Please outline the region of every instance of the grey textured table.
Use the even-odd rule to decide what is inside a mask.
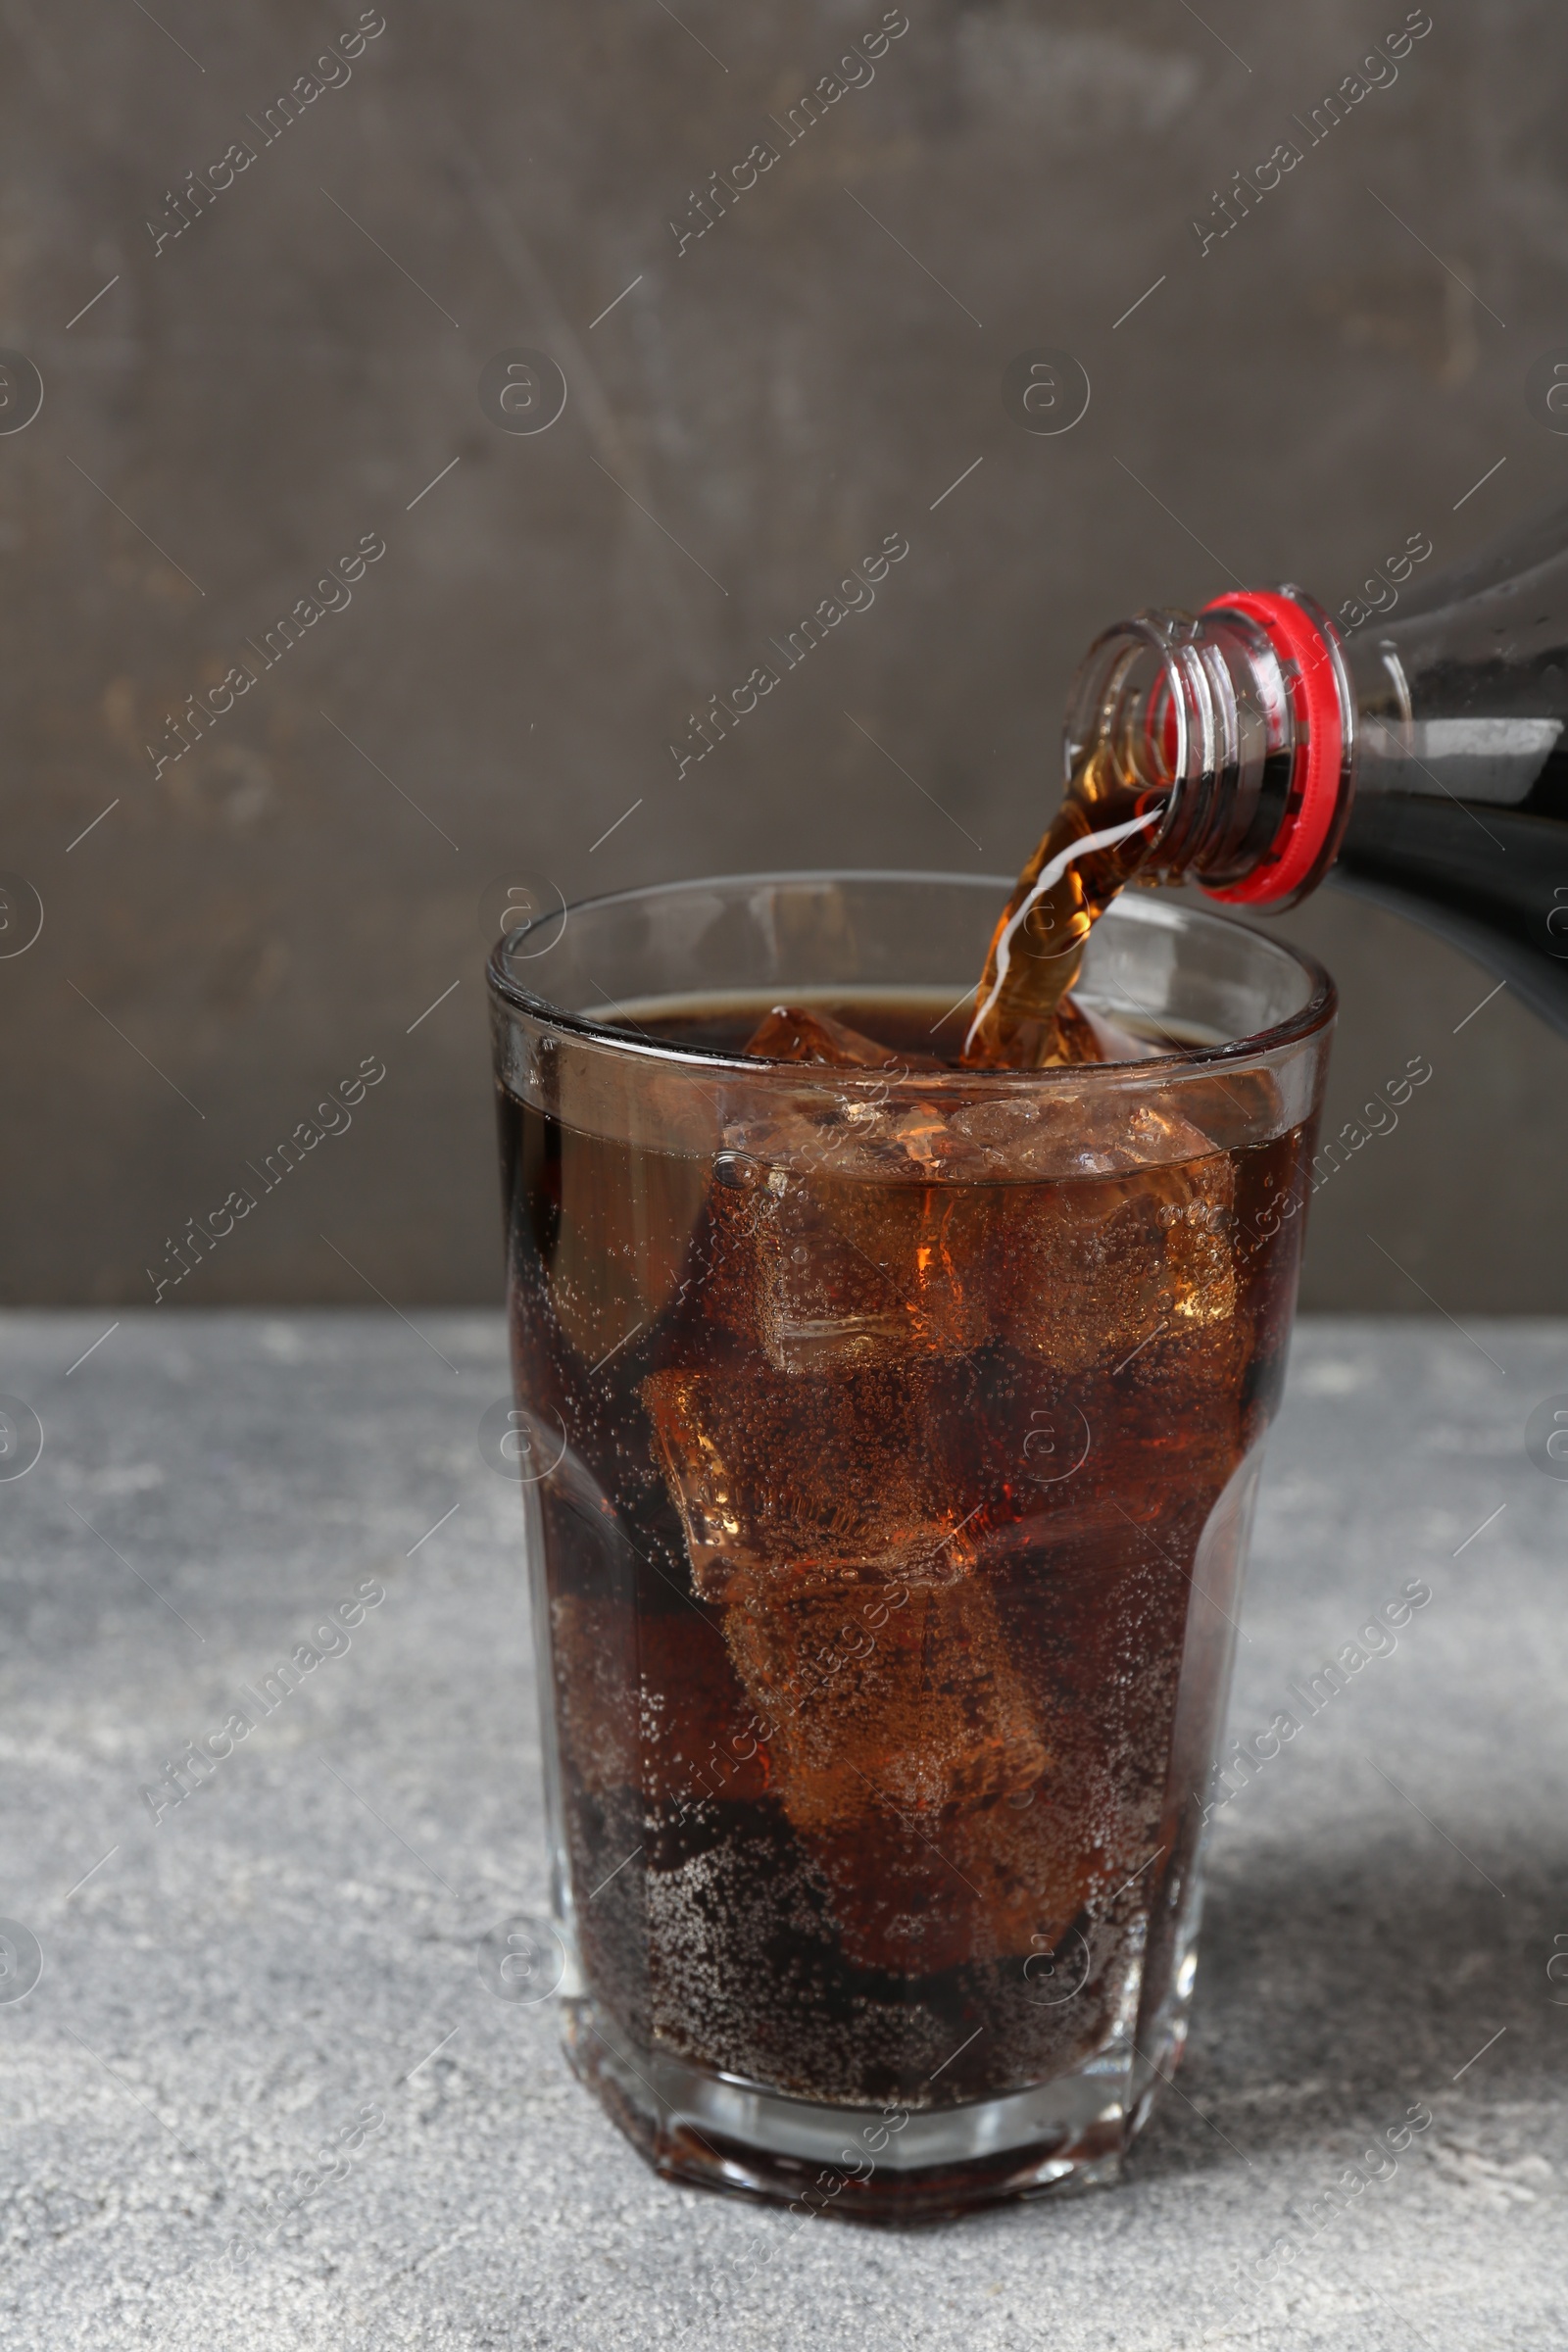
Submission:
[[[568,2076],[551,2009],[499,2002],[479,1979],[476,1940],[544,1894],[531,1675],[515,1493],[481,1462],[475,1427],[507,1377],[498,1318],[175,1313],[128,1315],[68,1375],[110,1317],[19,1315],[0,1320],[0,1388],[34,1407],[47,1442],[32,1471],[0,1487],[5,1776],[0,1909],[38,1938],[44,1973],[26,1997],[0,2002],[7,2212],[0,2306],[18,2347],[1150,2347],[1229,2344],[1560,2352],[1568,2336],[1568,1660],[1562,1594],[1568,1493],[1525,1458],[1523,1424],[1542,1396],[1568,1385],[1568,1325],[1321,1322],[1302,1327],[1265,1481],[1231,1724],[1252,1734],[1410,1578],[1434,1595],[1216,1818],[1205,1944],[1190,2053],[1118,2189],[1007,2209],[912,2235],[808,2224],[658,2181]],[[367,1578],[386,1596],[188,1800],[154,1819],[139,1792]],[[1433,2123],[1316,2237],[1310,2208],[1415,2103]],[[275,2228],[265,2223],[324,2140],[344,2150],[331,2180]],[[736,2284],[735,2249],[760,2228],[776,2247],[765,2284]],[[1301,2248],[1267,2280],[1256,2266],[1280,2235]],[[223,2255],[236,2230],[257,2249],[238,2272]]]

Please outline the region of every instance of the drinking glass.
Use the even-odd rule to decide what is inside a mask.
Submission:
[[[507,1411],[533,1602],[555,1909],[571,2061],[636,2145],[665,2174],[867,2218],[911,2219],[1067,2183],[1110,2180],[1182,2049],[1197,1959],[1204,1801],[1225,1707],[1250,1517],[1293,1314],[1307,1178],[1336,1004],[1328,975],[1285,943],[1152,892],[1116,901],[1092,934],[1076,1002],[1135,1040],[1139,1057],[1032,1071],[953,1069],[1005,879],[811,872],[662,885],[534,916],[490,957],[516,1406]],[[774,1004],[829,1011],[896,1050],[881,1068],[749,1058],[744,1040]]]

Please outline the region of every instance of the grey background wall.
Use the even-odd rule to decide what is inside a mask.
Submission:
[[[400,1303],[497,1296],[499,1253],[480,961],[486,892],[523,875],[571,896],[677,874],[804,861],[1015,868],[1055,796],[1061,696],[1088,637],[1126,611],[1288,575],[1335,603],[1415,530],[1447,562],[1564,487],[1568,451],[1526,409],[1528,364],[1568,332],[1568,35],[1557,0],[1433,0],[1431,31],[1315,146],[1295,126],[1407,12],[1359,0],[907,0],[908,28],[792,144],[790,111],[883,16],[879,0],[768,6],[384,1],[384,25],[342,68],[316,65],[356,7],[4,0],[0,341],[41,373],[42,412],[0,441],[2,866],[29,881],[46,912],[36,944],[1,965],[4,1296],[15,1300],[148,1301],[168,1238],[208,1210],[367,1055],[388,1072],[356,1112],[180,1289],[184,1300],[365,1299],[364,1276]],[[1555,1208],[1568,1123],[1568,1053],[1502,994],[1445,948],[1329,894],[1286,923],[1337,971],[1345,1001],[1331,1121],[1418,1053],[1435,1070],[1398,1128],[1339,1173],[1315,1203],[1306,1296],[1322,1305],[1510,1310],[1568,1306],[1568,1256]],[[728,742],[678,776],[668,744],[889,531],[910,554]],[[543,349],[567,380],[566,410],[547,432],[502,430],[475,390],[485,363],[514,345]],[[1007,362],[1040,345],[1070,351],[1093,389],[1070,433],[1029,433],[1003,398]],[[1233,233],[1199,250],[1217,188],[1294,137],[1304,159]],[[366,534],[386,551],[285,653],[266,635]],[[171,719],[246,657],[259,680],[176,760]],[[696,194],[762,142],[779,158],[702,236]],[[268,108],[312,78],[292,122]]]

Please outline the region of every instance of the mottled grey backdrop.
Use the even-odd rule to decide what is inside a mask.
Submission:
[[[1295,126],[1407,13],[1339,0],[907,2],[908,25],[862,69],[838,63],[884,21],[880,5],[385,1],[341,65],[317,65],[355,6],[4,0],[0,341],[42,374],[42,411],[0,444],[4,712],[0,861],[41,896],[43,933],[0,970],[5,1042],[3,1293],[17,1301],[146,1301],[167,1247],[368,1057],[386,1078],[178,1291],[181,1300],[482,1300],[498,1295],[499,1250],[480,958],[485,890],[528,872],[571,895],[702,871],[807,862],[1015,867],[1055,796],[1063,684],[1091,634],[1143,603],[1202,601],[1236,578],[1298,578],[1335,604],[1416,530],[1449,561],[1564,485],[1568,449],[1526,411],[1528,364],[1568,331],[1567,40],[1558,0],[1433,0],[1431,30],[1314,145]],[[1323,1305],[1567,1308],[1568,1258],[1555,1213],[1568,1118],[1568,1052],[1502,995],[1466,1022],[1491,981],[1392,919],[1328,895],[1287,924],[1334,967],[1345,995],[1331,1122],[1419,1053],[1435,1070],[1401,1122],[1339,1172],[1314,1203],[1307,1293]],[[670,743],[890,531],[911,552],[728,741],[678,776]],[[1041,345],[1072,353],[1093,396],[1070,433],[1028,433],[1003,400],[1007,362]],[[550,354],[569,394],[548,432],[507,432],[480,410],[480,370],[516,345]],[[1293,138],[1304,159],[1232,234],[1199,250],[1218,190]],[[246,660],[258,680],[176,760],[172,720]],[[743,182],[760,142],[778,157],[739,197],[700,199],[712,172]],[[365,541],[386,552],[341,590],[316,584]],[[268,630],[312,597],[331,603],[286,650]],[[798,102],[834,74],[820,122]]]

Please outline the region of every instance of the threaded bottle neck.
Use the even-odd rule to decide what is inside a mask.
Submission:
[[[1289,906],[1315,886],[1338,849],[1352,792],[1354,709],[1336,631],[1325,612],[1297,589],[1222,598],[1198,616],[1175,611],[1146,612],[1106,632],[1092,647],[1070,692],[1063,748],[1070,778],[1099,743],[1105,746],[1130,788],[1164,812],[1146,862],[1157,871],[1190,875],[1212,895],[1246,905]]]

